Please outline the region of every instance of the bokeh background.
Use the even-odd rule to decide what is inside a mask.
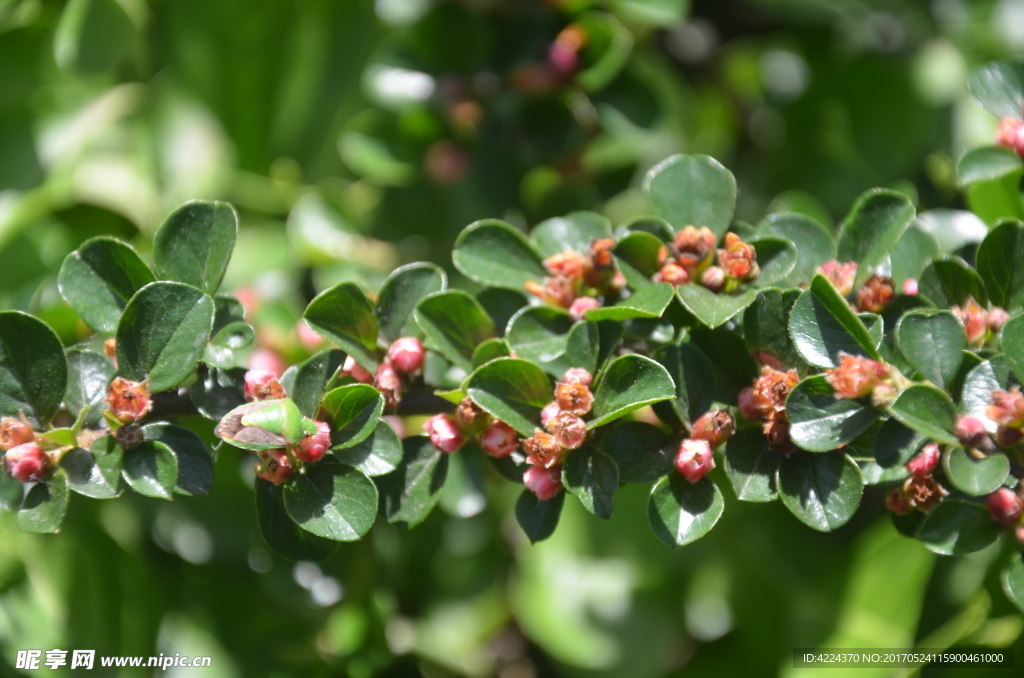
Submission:
[[[299,335],[295,320],[315,292],[353,278],[373,290],[395,265],[423,259],[446,265],[457,232],[476,218],[499,217],[523,227],[577,209],[600,210],[615,223],[648,211],[639,183],[650,166],[674,152],[713,154],[734,172],[741,187],[737,218],[752,222],[779,208],[807,212],[832,225],[867,187],[893,186],[916,197],[920,209],[953,216],[969,205],[955,182],[955,160],[964,149],[991,141],[995,123],[965,92],[970,69],[991,59],[1024,54],[1024,0],[140,0],[0,0],[0,307],[26,310],[47,319],[68,346],[89,333],[56,292],[56,273],[63,258],[85,238],[105,232],[130,240],[146,256],[154,230],[173,207],[193,197],[230,200],[241,212],[239,242],[225,284],[244,299],[261,336],[260,359],[294,363],[317,349]],[[1024,620],[997,591],[998,546],[961,558],[937,558],[891,529],[879,496],[868,492],[860,516],[834,534],[814,534],[777,505],[730,504],[717,529],[694,545],[672,553],[646,527],[646,487],[624,486],[607,524],[568,502],[555,537],[531,548],[510,513],[517,492],[472,463],[455,465],[440,509],[411,533],[380,522],[365,541],[344,546],[325,563],[289,563],[268,552],[257,532],[250,459],[229,450],[219,456],[212,495],[163,503],[136,497],[105,503],[76,496],[60,536],[24,535],[0,512],[0,675],[13,677],[17,649],[95,649],[101,655],[210,654],[213,668],[159,674],[210,678],[422,676],[441,677],[817,675],[791,668],[793,647],[1013,647],[1024,663]],[[923,675],[1008,675],[1006,669],[926,669]],[[859,678],[907,673],[859,669]]]

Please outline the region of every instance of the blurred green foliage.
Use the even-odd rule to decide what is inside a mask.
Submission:
[[[447,0],[263,0],[0,0],[0,306],[39,314],[70,345],[89,334],[56,292],[56,273],[62,259],[86,237],[109,233],[143,246],[173,206],[192,198],[225,198],[240,207],[242,231],[225,285],[248,296],[267,348],[291,362],[310,354],[295,330],[299,313],[315,292],[341,280],[357,279],[373,290],[394,265],[423,258],[447,265],[453,237],[471,220],[497,216],[523,226],[579,208],[600,210],[616,224],[647,209],[639,184],[650,165],[674,152],[708,153],[733,170],[741,190],[737,218],[751,222],[780,209],[805,212],[832,224],[867,187],[889,186],[914,196],[920,210],[961,207],[954,160],[967,148],[991,142],[995,121],[966,94],[966,76],[975,65],[1024,50],[1024,3],[1019,0]],[[443,510],[408,534],[380,521],[367,541],[344,545],[327,563],[291,565],[267,551],[255,527],[249,458],[220,454],[212,494],[159,506],[135,498],[109,504],[79,498],[59,537],[21,534],[9,513],[0,514],[0,673],[11,676],[17,649],[94,648],[101,655],[199,654],[214,657],[204,676],[534,676],[790,675],[792,647],[1013,646],[1021,656],[1023,622],[999,592],[988,565],[1001,556],[991,548],[966,557],[936,559],[880,521],[882,500],[834,534],[812,533],[777,504],[761,508],[735,502],[711,536],[674,553],[646,529],[646,498],[638,486],[624,486],[608,525],[568,503],[556,536],[531,548],[511,518],[514,488],[501,492],[457,456]],[[551,44],[571,24],[587,31],[574,74],[552,75]],[[925,670],[925,676],[1003,674],[977,668]],[[207,422],[194,424],[212,442]]]

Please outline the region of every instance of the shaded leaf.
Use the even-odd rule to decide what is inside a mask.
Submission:
[[[579,498],[584,507],[590,512],[603,519],[610,518],[613,506],[613,497],[619,486],[619,469],[614,459],[606,453],[587,447],[573,451],[568,457],[562,469],[562,478],[565,488]]]
[[[837,257],[839,261],[858,263],[857,281],[862,282],[870,276],[873,268],[884,262],[916,216],[915,206],[905,194],[885,189],[873,189],[861,194],[840,226],[837,247]]]
[[[425,262],[418,262],[399,267],[392,272],[382,286],[378,298],[376,313],[380,333],[389,343],[406,336],[421,336],[421,332],[413,316],[413,310],[421,299],[433,293],[445,290],[447,285],[447,278],[444,270],[433,264]]]
[[[676,417],[688,427],[701,415],[709,409],[714,398],[715,388],[715,374],[711,363],[699,348],[689,343],[680,343],[662,347],[655,352],[654,357],[667,371],[674,384],[675,397],[663,404],[659,409],[670,407]]]
[[[785,366],[792,368],[802,366],[803,360],[796,348],[788,330],[792,308],[801,294],[799,290],[783,290],[770,288],[760,290],[756,299],[745,311],[743,317],[744,338],[748,351],[752,354],[769,354]]]
[[[62,296],[87,325],[100,332],[107,334],[115,334],[122,310],[132,296],[145,285],[155,280],[153,273],[130,245],[111,237],[102,236],[88,239],[75,251],[68,254],[61,266],[58,276],[58,286]]]
[[[693,484],[678,474],[674,473],[662,479],[654,486],[648,502],[648,518],[655,535],[663,542],[674,548],[691,543],[708,533],[718,521],[724,509],[724,500],[720,490],[711,480],[705,477]]]
[[[917,536],[927,549],[943,555],[960,555],[977,551],[995,542],[1000,533],[1000,528],[990,517],[985,506],[954,499],[947,499],[934,508],[924,521]]]
[[[918,283],[919,294],[940,307],[963,306],[968,298],[973,298],[983,306],[987,306],[988,298],[982,278],[960,258],[953,257],[932,262],[922,273]]]
[[[384,409],[384,396],[372,386],[364,384],[350,384],[332,390],[325,395],[320,403],[318,418],[331,426],[331,449],[335,450],[350,447],[364,441],[374,430]]]
[[[305,473],[293,474],[289,482],[284,486],[283,499],[286,512],[301,528],[315,535],[336,541],[357,541],[369,531],[375,519],[378,500],[377,486],[359,470],[344,464],[328,461],[305,466]]]
[[[644,483],[653,482],[672,471],[675,450],[668,442],[667,436],[657,427],[644,422],[626,420],[601,440],[598,449],[613,459],[618,467],[619,481],[625,483]]]
[[[395,470],[402,460],[402,442],[393,428],[386,421],[378,420],[372,433],[362,441],[350,447],[331,451],[340,462],[356,467],[368,476],[372,477],[386,474]]]
[[[767,440],[761,432],[755,429],[741,429],[727,442],[724,455],[726,473],[739,500],[751,502],[769,502],[777,499],[776,474],[784,454],[769,448]]]
[[[890,412],[906,426],[926,436],[936,442],[953,445],[959,444],[954,432],[956,422],[959,416],[955,406],[950,398],[944,391],[927,384],[913,384],[902,391],[890,407]]]
[[[122,474],[127,483],[137,492],[146,496],[170,500],[177,480],[178,472],[178,463],[173,450],[163,443],[155,441],[146,441],[133,448],[125,451],[122,464]]]
[[[69,491],[64,471],[59,470],[51,474],[46,482],[35,483],[25,494],[17,513],[16,524],[21,531],[29,533],[55,533],[59,531],[61,523],[67,510]]]
[[[210,452],[200,437],[191,430],[171,424],[158,423],[146,425],[142,429],[145,440],[161,442],[172,450],[177,460],[178,468],[174,491],[186,495],[201,495],[208,494],[212,486],[214,473],[214,460]]]
[[[640,407],[671,398],[676,397],[676,389],[668,372],[656,362],[643,356],[633,354],[620,357],[611,362],[599,377],[594,389],[594,402],[588,425],[592,428],[606,424]]]
[[[836,243],[831,233],[821,223],[807,215],[791,212],[768,215],[760,225],[761,230],[784,238],[795,245],[797,252],[797,259],[793,269],[786,279],[795,285],[800,283],[809,284],[819,266],[836,258]],[[758,256],[760,262],[760,252]]]
[[[963,351],[968,347],[963,323],[950,311],[924,310],[908,312],[900,318],[896,328],[896,336],[900,350],[911,366],[926,379],[940,387],[950,389],[963,361]]]
[[[283,558],[294,561],[306,560],[311,561],[322,561],[338,549],[338,542],[320,537],[300,528],[286,512],[282,487],[257,477],[255,487],[257,520],[261,534],[270,549]]]
[[[790,312],[789,333],[795,347],[806,362],[819,367],[834,367],[839,365],[839,353],[866,356],[876,360],[881,359],[876,347],[876,339],[845,300],[825,277],[819,274],[812,281],[810,288],[801,293]]]
[[[863,490],[862,474],[856,463],[841,451],[836,451],[818,454],[802,452],[794,452],[780,463],[777,478],[777,485],[783,503],[800,521],[816,530],[827,532],[839,528],[850,520],[859,506]]]
[[[381,498],[381,511],[389,522],[401,527],[412,528],[423,521],[438,502],[446,479],[450,456],[437,450],[426,436],[411,436],[402,440],[403,456],[402,462],[395,471],[376,479]]]
[[[518,498],[515,508],[515,514],[518,522],[532,544],[545,540],[553,534],[557,526],[564,502],[565,493],[561,492],[550,500],[542,501],[531,492],[524,489]]]
[[[65,407],[76,419],[85,408],[93,408],[93,412],[84,420],[90,424],[94,424],[100,420],[100,408],[107,395],[108,385],[114,375],[115,369],[111,362],[103,355],[88,350],[72,349],[67,351],[66,356],[68,370],[67,389],[64,398]]]
[[[104,436],[93,442],[89,450],[76,447],[64,453],[60,461],[60,467],[64,470],[69,488],[82,495],[97,499],[105,499],[119,497],[123,490],[121,471],[123,451],[115,442],[113,436]]]
[[[553,400],[553,390],[550,379],[538,366],[527,360],[508,358],[500,358],[481,366],[467,378],[464,387],[467,394],[481,408],[513,427],[523,436],[531,436],[539,424],[540,410]]]
[[[378,328],[371,303],[361,288],[353,282],[343,282],[321,293],[311,301],[302,316],[310,329],[338,345],[364,369],[372,374],[377,369],[377,358],[375,352],[377,346]]]
[[[976,265],[978,273],[984,282],[985,288],[993,305],[1012,311],[1024,304],[1024,227],[1019,222],[1007,221],[992,229],[978,248],[976,255]]]
[[[467,372],[472,371],[472,356],[475,349],[480,343],[496,335],[493,321],[476,299],[460,289],[432,294],[422,299],[414,310],[415,319],[432,346],[449,360]]]

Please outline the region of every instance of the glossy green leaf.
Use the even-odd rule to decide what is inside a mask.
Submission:
[[[474,369],[490,361],[498,358],[510,356],[510,350],[508,345],[505,340],[497,338],[491,338],[481,343],[474,349],[472,357],[472,364]]]
[[[283,498],[286,512],[301,528],[317,536],[341,542],[358,540],[370,530],[375,520],[378,500],[377,488],[371,480],[359,470],[344,464],[328,461],[305,466],[305,473],[294,474],[284,487]]]
[[[1003,589],[1008,599],[1020,610],[1024,613],[1024,555],[1018,553],[1011,556],[1011,561],[1003,571],[1000,578]]]
[[[365,440],[375,429],[385,404],[383,395],[373,387],[365,384],[350,384],[332,390],[324,395],[320,405],[318,418],[331,426],[331,450],[348,448]]]
[[[657,427],[644,422],[634,421],[624,421],[600,441],[598,449],[613,459],[618,467],[619,481],[625,483],[645,483],[654,482],[671,471],[673,467],[675,449],[669,442],[667,436]]]
[[[737,193],[736,181],[732,173],[713,158],[703,155],[674,155],[652,167],[645,177],[643,187],[657,214],[665,219],[678,231],[689,224],[697,227],[706,226],[714,232],[717,238],[721,238],[732,221],[735,208]]]
[[[1008,384],[1008,374],[1003,363],[1004,368],[1001,375],[997,375],[992,361],[982,361],[971,369],[964,379],[958,410],[962,413],[974,415],[986,423],[990,431],[994,431],[996,426],[987,416],[986,411],[992,400],[991,396],[993,391],[1006,389]]]
[[[561,492],[550,500],[542,501],[531,492],[524,489],[518,498],[515,508],[515,514],[519,524],[532,544],[545,540],[553,534],[558,524],[565,498],[565,493]]]
[[[791,310],[789,322],[789,333],[796,349],[806,362],[817,367],[834,367],[839,365],[839,353],[866,356],[879,361],[880,356],[876,348],[876,341],[859,317],[855,314],[846,301],[823,275],[815,275],[810,287],[801,294]]]
[[[381,287],[376,308],[376,313],[380,335],[389,342],[408,336],[421,336],[421,332],[413,316],[413,311],[420,300],[431,294],[445,290],[447,286],[447,278],[443,269],[431,263],[419,262],[399,267],[393,271]]]
[[[662,240],[648,232],[638,231],[630,234],[619,240],[613,251],[619,268],[626,279],[628,285],[633,289],[638,289],[652,285],[651,277],[659,270],[660,253],[665,244]]]
[[[320,403],[329,383],[343,365],[346,357],[345,353],[336,349],[326,349],[288,370],[281,378],[281,383],[304,416],[315,418]]]
[[[884,422],[873,442],[873,455],[879,466],[886,469],[902,467],[920,450],[927,440],[924,435],[904,425],[897,418],[890,418]]]
[[[244,377],[246,370],[241,367],[228,370],[211,369],[200,374],[199,378],[190,388],[190,397],[193,404],[202,415],[208,419],[219,420],[233,410],[246,402],[244,398]]]
[[[791,368],[800,366],[804,363],[793,342],[788,330],[791,311],[801,293],[797,290],[782,290],[770,288],[760,290],[756,299],[745,311],[743,317],[744,339],[747,349],[752,355],[767,354],[777,359],[783,365]]]
[[[653,488],[648,503],[648,519],[655,534],[661,541],[674,548],[691,543],[707,534],[715,525],[724,511],[724,501],[721,491],[709,478],[703,478],[696,483],[691,483],[677,473],[673,473],[658,482]]]
[[[753,303],[757,296],[757,290],[749,288],[741,292],[726,294],[716,294],[699,285],[693,284],[687,284],[677,287],[677,294],[684,307],[691,313],[704,325],[713,329],[723,324],[737,315]]]
[[[448,471],[449,455],[437,450],[426,436],[411,436],[402,440],[403,460],[396,470],[376,480],[381,496],[381,511],[390,523],[407,528],[412,528],[425,520],[440,498]]]
[[[115,334],[122,310],[132,296],[145,285],[155,280],[155,276],[130,245],[114,238],[102,236],[89,239],[76,250],[67,255],[58,273],[58,286],[62,296],[87,325],[100,332],[107,334]]]
[[[953,445],[959,444],[954,433],[955,425],[959,415],[955,406],[949,396],[942,390],[927,384],[913,384],[902,391],[890,408],[890,413],[908,427],[926,436],[936,442]]]
[[[554,217],[541,222],[530,231],[530,238],[544,258],[569,250],[584,254],[589,253],[592,244],[595,240],[613,237],[611,224],[605,216],[594,212],[580,211],[570,213],[562,217]]]
[[[800,283],[809,284],[819,266],[836,258],[836,245],[833,235],[821,223],[807,215],[790,212],[768,215],[760,225],[761,230],[786,239],[796,245],[797,257],[793,270],[786,279],[795,285]]]
[[[919,294],[940,307],[963,306],[968,298],[973,298],[983,306],[987,305],[988,298],[983,281],[976,271],[967,265],[962,259],[953,257],[935,261],[923,271],[919,280]]]
[[[344,463],[357,468],[370,477],[380,476],[394,471],[402,460],[402,443],[392,426],[385,421],[379,419],[371,434],[359,443],[343,449],[337,449],[332,451],[335,458]]]
[[[613,305],[586,311],[586,320],[595,321],[610,320],[621,321],[633,318],[660,318],[672,300],[674,292],[673,287],[667,283],[659,283],[636,290],[627,298]]]
[[[67,387],[64,398],[65,407],[76,419],[85,408],[92,408],[92,413],[84,420],[90,424],[94,424],[100,420],[100,408],[107,395],[108,385],[114,375],[115,369],[112,363],[103,355],[90,351],[78,349],[67,350],[66,357],[68,370]]]
[[[14,479],[6,473],[0,472],[0,508],[10,511],[16,511],[21,504],[23,498],[25,485]],[[512,479],[518,482],[519,479]]]
[[[749,502],[769,502],[777,499],[776,473],[785,454],[768,448],[767,440],[761,432],[755,429],[741,429],[726,444],[724,456],[725,461],[724,468],[738,499]]]
[[[21,531],[29,533],[57,533],[67,510],[69,495],[68,484],[63,471],[58,470],[45,482],[36,483],[25,495],[17,512],[16,525]]]
[[[456,240],[451,260],[459,271],[478,283],[522,292],[527,281],[541,281],[547,274],[542,264],[542,257],[531,242],[520,231],[500,220],[489,219],[475,222],[464,229]]]
[[[920,222],[916,221],[904,233],[898,242],[890,256],[891,272],[894,287],[899,290],[907,279],[918,280],[924,271],[932,262],[941,256],[941,250],[937,239],[932,233],[924,230],[919,226]]]
[[[199,436],[191,430],[171,424],[158,423],[146,425],[142,429],[145,440],[160,442],[172,450],[177,460],[178,468],[174,491],[178,493],[191,496],[208,494],[213,484],[214,470],[214,460],[210,452]]]
[[[992,304],[1012,311],[1019,309],[1024,302],[1024,226],[1019,222],[1007,221],[992,229],[978,248],[976,255],[976,265],[978,273],[984,282],[986,291]]]
[[[79,447],[72,448],[63,454],[60,461],[60,467],[64,470],[66,479],[70,489],[82,495],[97,499],[117,498],[122,493],[124,484],[121,475],[122,449],[115,445],[111,436],[105,436],[92,444],[90,451]]]
[[[415,320],[426,336],[430,344],[449,360],[467,372],[472,371],[472,355],[478,344],[497,335],[491,318],[477,300],[467,293],[460,290],[451,290],[430,295],[421,300],[414,310]]]
[[[211,295],[216,292],[220,285],[234,249],[238,225],[238,214],[231,205],[224,202],[193,201],[184,204],[169,215],[154,237],[153,254],[157,269],[162,278],[185,283]]]
[[[124,479],[138,493],[151,497],[170,500],[178,478],[178,461],[172,449],[163,443],[155,441],[146,441],[133,448],[125,451],[122,463],[122,471]]]
[[[1000,334],[1000,343],[1010,368],[1019,381],[1024,382],[1024,314],[1019,314],[1009,319],[1004,325]]]
[[[511,318],[521,309],[530,304],[524,291],[515,291],[507,289],[488,287],[476,294],[476,298],[494,322],[498,335],[502,336]]]
[[[196,288],[178,282],[155,282],[144,287],[130,300],[124,311],[118,328],[116,352],[119,373],[126,378],[135,381],[147,380],[150,392],[155,393],[175,388],[195,370],[203,353],[213,324],[214,308],[213,299]]]
[[[662,347],[655,352],[654,357],[667,371],[674,384],[674,398],[662,404],[662,408],[670,406],[676,417],[688,427],[701,415],[709,409],[714,398],[715,388],[715,376],[714,369],[710,361],[696,345],[689,343],[680,343]]]
[[[958,447],[948,450],[943,456],[943,467],[950,482],[955,488],[971,496],[983,496],[992,493],[1002,485],[1009,475],[1010,465],[1008,457],[1000,452],[977,458],[963,448]]]
[[[338,542],[317,536],[299,527],[286,511],[284,501],[284,488],[265,480],[257,478],[255,487],[257,520],[261,534],[270,549],[282,557],[294,561],[320,561],[328,557],[338,549]]]
[[[532,306],[523,308],[510,320],[505,338],[509,346],[520,358],[538,363],[542,367],[546,364],[557,360],[565,354],[568,341],[568,334],[574,323],[565,311],[547,306]]]
[[[1024,162],[1018,154],[1012,149],[999,146],[984,146],[969,150],[960,158],[957,164],[957,176],[958,184],[962,187],[975,183],[998,179],[1024,168]]]
[[[219,330],[215,331],[203,353],[202,360],[207,366],[223,369],[230,369],[236,366],[238,351],[249,346],[255,338],[255,329],[247,323],[238,321],[226,325]]]
[[[968,88],[971,94],[991,113],[999,118],[1008,117],[1020,118],[1024,101],[1024,65],[1018,62],[991,62],[972,73],[968,81]]]
[[[820,454],[795,452],[780,463],[777,476],[777,486],[783,503],[800,521],[816,530],[827,532],[837,529],[849,521],[859,506],[863,490],[862,474],[856,463],[840,450]]]
[[[849,399],[837,398],[825,376],[814,376],[803,380],[794,386],[787,399],[786,410],[790,423],[790,435],[794,443],[803,449],[812,452],[828,452],[839,448],[852,441],[869,428],[879,417],[878,411],[871,406],[869,399]]]
[[[593,428],[608,423],[646,405],[676,397],[676,389],[671,377],[664,367],[649,358],[633,354],[620,357],[611,362],[599,377],[594,389],[594,402],[588,425]]]
[[[899,192],[885,189],[871,189],[860,196],[840,226],[837,247],[837,260],[847,262],[857,262],[859,266],[857,276],[858,283],[864,281],[871,275],[872,269],[885,261],[905,231],[913,221],[916,214],[915,207],[907,196]]]
[[[755,287],[767,287],[786,279],[795,268],[798,260],[798,252],[794,243],[786,239],[773,237],[762,237],[752,243],[756,254],[756,258],[760,271],[759,276],[752,282]]]
[[[613,497],[619,486],[619,469],[614,459],[606,453],[587,447],[573,451],[568,457],[562,469],[563,484],[568,491],[577,496],[587,510],[600,518],[607,519],[611,517],[613,506]]]
[[[23,413],[36,426],[49,422],[59,408],[66,391],[68,369],[63,349],[57,335],[46,323],[30,315],[17,311],[2,311],[0,315],[0,415],[18,417]]]
[[[954,499],[946,499],[933,509],[921,526],[918,537],[927,549],[943,555],[961,555],[977,551],[990,545],[998,539],[1001,529],[991,518],[985,506]]]
[[[467,393],[478,406],[513,427],[523,436],[531,436],[539,425],[540,410],[553,400],[553,388],[549,377],[535,364],[526,360],[510,358],[502,358],[490,362],[479,368],[468,377],[464,386]]]
[[[353,282],[343,282],[321,293],[311,301],[302,316],[310,329],[338,345],[364,369],[372,374],[377,369],[377,358],[375,352],[377,346],[378,328],[371,303],[361,288]]]
[[[939,387],[949,389],[955,379],[963,360],[963,352],[967,347],[966,336],[962,322],[952,312],[933,310],[910,311],[901,317],[896,328],[896,336],[900,350],[911,366],[926,379]]]
[[[668,222],[661,218],[653,215],[641,215],[628,220],[616,229],[616,236],[623,238],[632,233],[646,233],[654,236],[663,243],[671,242],[675,234],[674,230]]]

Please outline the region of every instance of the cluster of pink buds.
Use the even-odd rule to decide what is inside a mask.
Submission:
[[[247,401],[275,400],[286,397],[285,390],[278,379],[276,373],[268,370],[258,369],[249,369],[244,376],[244,396]]]
[[[279,448],[257,452],[258,460],[254,470],[257,476],[274,484],[281,484],[288,480],[294,472],[300,470],[305,463],[314,463],[323,459],[330,447],[330,436],[331,430],[329,424],[321,421],[314,421],[317,431],[313,434],[305,437],[298,444],[288,448]]]
[[[117,376],[109,386],[106,401],[110,414],[116,419],[126,424],[134,423],[140,420],[152,410],[152,402],[146,382],[135,382]]]
[[[897,393],[890,370],[886,364],[867,358],[851,355],[840,352],[840,365],[826,371],[826,379],[835,392],[837,398],[853,399],[871,396],[873,403],[878,406],[891,402]]]
[[[928,512],[948,494],[947,490],[935,480],[932,474],[937,467],[941,456],[937,444],[929,443],[904,465],[910,474],[900,487],[891,488],[887,496],[887,506],[893,513],[906,514],[915,509]]]
[[[425,359],[426,351],[419,339],[415,337],[402,337],[393,342],[385,358],[378,366],[374,375],[361,368],[352,356],[347,356],[340,373],[343,377],[348,376],[363,384],[371,384],[385,396],[386,404],[389,409],[394,410],[401,399],[403,386],[403,376],[415,375],[421,371]]]
[[[962,306],[953,306],[950,310],[960,319],[964,326],[968,342],[973,346],[983,346],[990,342],[998,333],[1009,317],[1008,312],[999,307],[993,307],[987,310],[980,305],[973,297],[968,297]]]
[[[718,265],[714,265],[716,241],[714,234],[709,228],[689,225],[679,231],[670,247],[663,247],[659,257],[660,270],[652,277],[655,282],[667,282],[675,286],[692,283],[699,284],[715,293],[732,290],[740,283],[752,281],[758,277],[759,270],[753,245],[743,242],[736,233],[726,233],[723,248],[717,250]]]
[[[990,515],[995,522],[1003,526],[1012,528],[1024,525],[1024,499],[1019,488],[1017,492],[1002,486],[988,496],[986,503]]]
[[[714,410],[704,414],[693,424],[689,438],[682,440],[678,448],[675,459],[675,465],[680,474],[691,483],[696,483],[715,467],[713,449],[728,441],[735,432],[735,420],[726,410]]]
[[[1009,148],[1017,152],[1020,156],[1024,157],[1024,121],[1017,118],[1007,116],[1002,118],[998,125],[996,133],[996,144]]]
[[[747,387],[741,390],[738,397],[738,407],[741,415],[749,421],[763,422],[763,431],[771,448],[778,451],[789,453],[795,449],[789,434],[789,423],[786,408],[786,400],[790,392],[800,379],[796,370],[780,371],[766,365],[762,367],[762,373],[752,387]]]
[[[315,434],[305,437],[298,445],[293,448],[293,452],[298,459],[304,462],[314,463],[322,459],[325,455],[331,444],[330,437],[331,432],[330,427],[327,423],[320,421],[314,421],[317,431]]]
[[[4,450],[3,465],[9,475],[20,482],[36,482],[43,479],[51,463],[51,459],[35,440],[35,433],[26,420],[7,417],[0,421],[0,450]]]
[[[856,309],[860,312],[881,313],[890,306],[895,297],[895,292],[892,279],[886,276],[872,275],[865,282],[857,294]]]
[[[991,396],[991,403],[986,410],[986,416],[997,424],[995,435],[995,441],[1000,447],[1009,448],[1017,446],[1024,440],[1024,396],[1021,392],[1020,386],[1014,385],[1008,391],[998,390],[993,392]]]
[[[548,275],[541,283],[530,281],[525,284],[525,289],[548,304],[567,309],[574,321],[583,320],[586,311],[602,306],[597,296],[616,294],[625,287],[625,278],[616,270],[612,253],[615,243],[613,239],[600,239],[593,242],[587,254],[567,250],[547,258],[543,263]]]
[[[892,278],[875,274],[869,277],[857,292],[855,309],[860,312],[880,313],[890,306],[895,297],[895,290]],[[818,267],[816,272],[825,276],[841,295],[845,297],[853,292],[858,266],[857,262],[842,262],[831,260]],[[903,286],[903,294],[917,295],[917,280],[906,280]]]

